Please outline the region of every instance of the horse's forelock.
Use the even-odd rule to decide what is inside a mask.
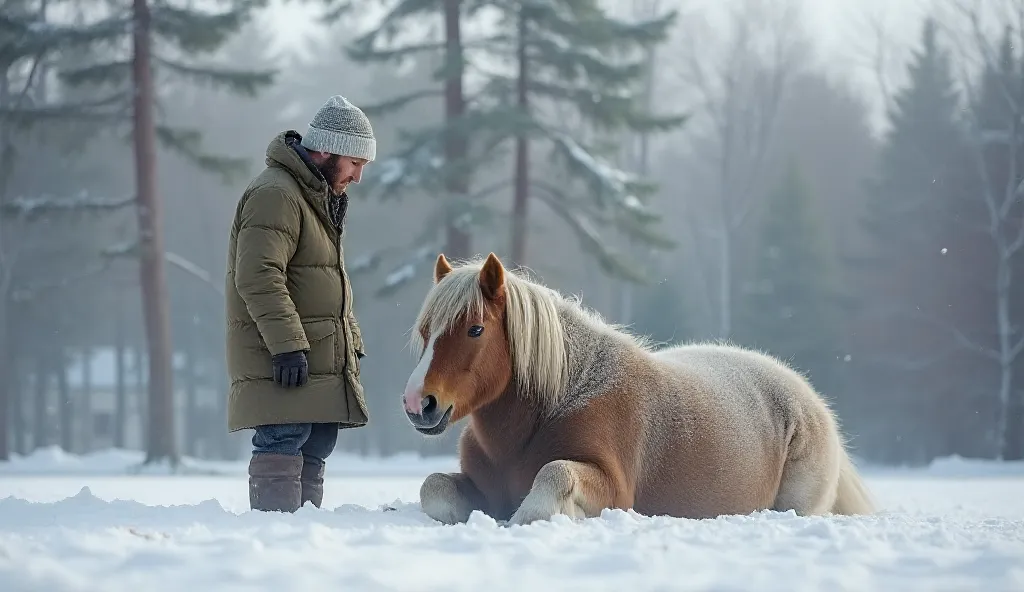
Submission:
[[[484,299],[478,280],[478,273],[464,267],[459,267],[452,271],[440,282],[434,285],[425,298],[418,315],[411,336],[411,344],[415,352],[420,353],[425,345],[421,333],[425,332],[429,335],[442,334],[451,330],[455,324],[467,315],[478,317],[484,312]]]
[[[567,378],[565,336],[559,315],[560,295],[547,287],[530,281],[518,272],[507,272],[505,276],[506,326],[513,371],[522,393],[547,407],[556,407],[565,389]],[[467,315],[480,316],[484,312],[485,300],[478,280],[482,262],[473,261],[456,267],[428,292],[417,318],[415,328],[411,333],[411,344],[415,352],[420,353],[424,346],[422,331],[429,335],[445,333]]]

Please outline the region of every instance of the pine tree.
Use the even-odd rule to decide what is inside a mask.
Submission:
[[[488,211],[478,206],[471,192],[472,171],[481,163],[470,154],[469,139],[471,128],[464,86],[466,61],[462,22],[475,15],[487,2],[457,0],[397,0],[377,26],[345,47],[349,56],[359,62],[392,65],[416,61],[420,66],[432,67],[431,84],[424,88],[418,87],[363,109],[371,117],[391,115],[421,100],[442,98],[443,118],[441,124],[406,130],[401,147],[380,163],[381,174],[365,183],[371,192],[386,198],[393,198],[412,193],[423,193],[436,199],[436,205],[423,233],[385,280],[377,295],[387,295],[406,285],[436,254],[436,250],[423,245],[437,245],[434,228],[444,228],[439,247],[455,259],[471,256],[472,227],[488,222]],[[397,45],[390,45],[397,33],[419,29],[425,21],[429,22],[439,17],[442,34],[430,28],[421,36]],[[343,2],[329,14],[334,17],[351,12],[352,4]]]
[[[12,307],[37,299],[44,291],[69,287],[76,281],[102,272],[106,266],[102,260],[55,279],[39,280],[38,270],[50,267],[40,264],[40,255],[19,242],[36,222],[57,215],[74,216],[77,222],[89,222],[110,212],[132,206],[135,200],[91,195],[84,191],[60,195],[11,195],[15,172],[23,170],[27,161],[45,152],[47,167],[59,167],[75,141],[84,137],[85,130],[70,124],[85,117],[100,105],[90,101],[53,103],[49,101],[47,73],[55,56],[86,52],[108,35],[115,26],[108,24],[64,30],[50,26],[47,11],[57,2],[41,3],[22,0],[8,0],[0,17],[0,358],[15,366],[24,352],[8,349],[15,311]],[[9,458],[8,439],[10,400],[10,384],[0,385],[0,461]],[[26,285],[23,275],[36,275],[34,284]]]
[[[490,97],[500,106],[498,123],[490,141],[512,139],[515,146],[514,185],[510,255],[513,263],[525,264],[526,225],[529,200],[533,196],[544,202],[575,232],[587,254],[594,257],[607,274],[634,282],[648,279],[638,266],[610,248],[593,223],[617,229],[639,243],[667,249],[675,245],[651,226],[661,218],[643,202],[657,187],[613,165],[595,142],[584,141],[579,128],[591,129],[598,135],[626,131],[663,131],[676,128],[686,120],[680,114],[660,117],[648,114],[643,103],[648,48],[664,40],[676,12],[633,24],[610,16],[597,2],[525,1],[502,5],[501,26],[512,43],[496,43],[492,49],[495,58],[514,58],[517,68],[515,75],[490,77]],[[534,143],[547,143],[551,148],[551,161],[561,168],[548,173],[567,182],[554,184],[536,180],[530,175],[529,150]],[[567,123],[569,118],[577,118],[580,127],[572,129]]]
[[[894,107],[889,114],[891,128],[879,159],[880,169],[872,190],[864,226],[870,234],[895,248],[920,250],[923,244],[932,252],[939,252],[928,234],[931,227],[921,223],[923,214],[934,219],[936,210],[943,206],[938,194],[942,191],[950,191],[955,180],[952,165],[962,158],[963,134],[956,117],[961,108],[960,99],[954,85],[949,56],[937,45],[935,21],[929,19],[925,23],[922,35],[922,47],[915,52],[908,70],[908,86],[894,97]]]
[[[893,96],[889,116],[890,128],[880,149],[878,171],[866,188],[865,214],[861,220],[865,246],[862,253],[851,259],[850,284],[859,287],[858,352],[854,353],[860,393],[877,393],[893,410],[894,421],[904,422],[909,431],[915,422],[923,421],[918,410],[938,400],[953,399],[961,394],[955,383],[935,370],[939,364],[947,365],[958,347],[952,338],[949,296],[954,280],[946,253],[954,221],[952,207],[967,191],[961,165],[968,156],[960,115],[963,107],[952,73],[950,56],[939,44],[937,22],[927,18],[922,29],[920,46],[913,54],[907,69],[908,84]],[[892,393],[899,393],[900,400],[892,400]]]
[[[880,151],[878,172],[868,186],[865,214],[861,226],[871,247],[861,256],[851,259],[865,280],[865,308],[880,325],[891,329],[898,323],[911,342],[898,345],[888,338],[887,343],[901,350],[913,352],[906,361],[906,366],[918,366],[928,356],[923,352],[935,345],[934,336],[926,335],[922,328],[935,325],[935,319],[927,320],[928,315],[941,314],[943,287],[936,270],[940,269],[944,238],[949,227],[949,205],[964,189],[960,165],[965,157],[965,139],[958,118],[961,106],[951,72],[950,59],[937,43],[937,25],[930,19],[924,23],[921,44],[908,67],[908,85],[894,96],[889,116],[891,128]]]
[[[776,188],[770,195],[759,235],[759,243],[751,281],[740,294],[737,334],[745,343],[787,360],[809,375],[818,388],[828,393],[838,393],[838,370],[842,362],[837,346],[839,305],[833,280],[831,250],[823,234],[821,216],[816,211],[810,188],[795,164],[791,164]]]
[[[535,197],[547,204],[578,236],[586,252],[597,259],[608,273],[635,280],[644,279],[637,269],[609,248],[596,226],[613,227],[646,244],[666,248],[674,245],[652,227],[660,219],[643,201],[655,186],[612,165],[593,142],[584,141],[579,127],[596,132],[667,130],[680,126],[686,118],[676,115],[657,117],[645,114],[641,99],[645,74],[645,49],[664,40],[675,13],[638,23],[629,23],[611,18],[596,2],[540,1],[484,1],[466,2],[405,0],[393,8],[378,27],[356,42],[352,55],[366,61],[397,61],[432,53],[443,56],[442,64],[434,74],[443,89],[419,89],[391,99],[371,111],[379,114],[426,97],[444,94],[447,118],[440,126],[413,130],[393,158],[382,163],[381,192],[395,192],[411,188],[445,196],[439,207],[443,216],[460,224],[498,219],[480,198],[512,185],[510,263],[524,264],[528,198]],[[445,40],[417,39],[398,46],[388,46],[388,38],[421,24],[429,15],[444,15]],[[506,157],[508,144],[513,144],[515,164],[511,181],[487,182],[473,192],[474,174]],[[559,169],[544,172],[559,183],[546,182],[528,169],[531,144],[547,144]],[[498,23],[473,39],[462,39],[460,25],[478,14]],[[514,62],[514,72],[493,71],[492,64]],[[474,88],[464,92],[467,68],[472,68]]]
[[[157,144],[178,152],[202,169],[228,175],[241,171],[242,160],[209,153],[200,147],[201,133],[197,130],[174,127],[161,122],[158,112],[161,90],[170,95],[181,91],[180,83],[205,84],[250,97],[274,80],[272,71],[245,71],[201,63],[195,57],[216,52],[247,20],[255,9],[263,5],[263,0],[227,0],[227,8],[219,13],[197,9],[164,0],[125,0],[105,4],[106,13],[87,23],[59,24],[41,23],[30,14],[5,16],[2,27],[19,32],[13,49],[35,44],[39,49],[54,52],[78,44],[90,48],[59,62],[58,79],[66,85],[63,96],[76,96],[76,115],[98,117],[111,124],[123,123],[130,132],[134,149],[139,242],[134,248],[120,251],[137,255],[150,364],[150,404],[146,462],[168,461],[176,466],[179,456],[175,441],[171,342],[168,297],[164,267],[162,208],[156,189]],[[38,106],[30,111],[36,116],[47,113],[64,119],[71,111],[61,103]]]

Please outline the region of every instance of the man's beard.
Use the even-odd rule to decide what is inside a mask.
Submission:
[[[341,177],[340,167],[341,155],[331,155],[321,163],[318,168],[324,177],[333,192]]]

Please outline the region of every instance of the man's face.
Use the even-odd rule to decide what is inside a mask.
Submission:
[[[340,194],[344,192],[350,182],[359,183],[363,168],[369,161],[359,158],[323,153],[319,153],[318,167],[335,194]]]

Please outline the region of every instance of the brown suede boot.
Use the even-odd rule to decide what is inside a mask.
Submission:
[[[249,466],[249,493],[251,509],[265,511],[294,512],[300,507],[302,490],[300,480],[303,460],[301,456],[262,453],[252,455]]]
[[[325,464],[321,461],[311,458],[306,458],[303,464],[301,474],[301,504],[305,505],[306,501],[311,501],[315,507],[320,508],[322,503],[324,491],[323,491]]]

